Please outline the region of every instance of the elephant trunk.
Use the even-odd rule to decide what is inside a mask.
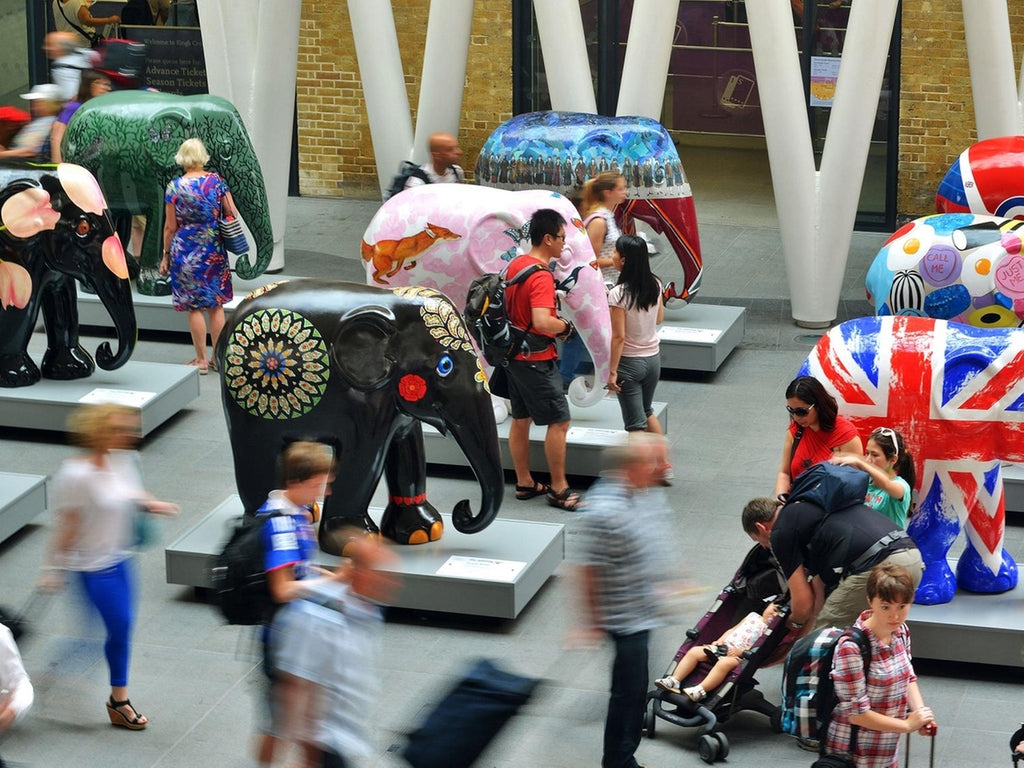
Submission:
[[[239,256],[234,266],[235,272],[240,279],[247,280],[254,279],[265,272],[272,259],[274,251],[274,239],[271,222],[269,204],[263,177],[258,162],[254,163],[238,174],[227,170],[226,178],[232,191],[232,196],[244,222],[254,238],[256,247],[256,260],[252,262],[249,255]]]
[[[496,516],[502,502],[504,489],[504,477],[497,431],[493,416],[491,401],[489,395],[481,394],[476,403],[476,412],[469,417],[467,424],[458,426],[449,425],[453,436],[468,459],[481,487],[482,497],[480,511],[474,517],[468,499],[458,501],[452,512],[452,523],[459,532],[469,534],[477,533],[489,526]]]
[[[125,270],[123,278],[107,263],[108,269],[98,271],[89,281],[113,322],[117,337],[117,352],[112,352],[109,342],[103,341],[97,349],[95,359],[100,368],[107,370],[117,369],[125,364],[132,355],[137,339],[137,321],[135,313],[131,282]],[[107,253],[111,247],[122,248],[115,238],[109,238],[104,250],[104,260],[109,261]],[[125,261],[122,250],[120,264]]]
[[[609,374],[611,347],[611,324],[606,291],[600,272],[586,267],[579,272],[576,285],[569,290],[564,299],[565,313],[572,321],[591,356],[594,366],[593,385],[589,387],[585,377],[577,377],[570,384],[568,394],[570,402],[575,406],[588,407],[597,405],[605,396],[604,386]]]

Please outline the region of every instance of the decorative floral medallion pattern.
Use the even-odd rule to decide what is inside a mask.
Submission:
[[[226,349],[224,378],[226,387],[235,401],[244,410],[258,417],[270,419],[292,419],[305,415],[317,405],[324,394],[330,374],[329,358],[326,344],[319,332],[309,320],[290,310],[272,308],[257,311],[247,316],[235,327]]]
[[[391,289],[398,297],[421,299],[420,313],[431,336],[443,346],[454,351],[465,351],[476,354],[461,316],[448,297],[436,290],[419,286],[408,286]]]

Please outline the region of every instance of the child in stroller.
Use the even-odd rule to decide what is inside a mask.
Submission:
[[[710,763],[728,756],[728,742],[723,733],[715,731],[717,725],[741,710],[752,710],[777,719],[778,707],[767,701],[758,689],[754,675],[759,666],[781,662],[795,637],[785,629],[785,620],[789,613],[786,583],[770,551],[756,544],[747,554],[738,570],[694,628],[690,628],[665,675],[679,682],[670,689],[671,680],[662,679],[647,695],[649,708],[645,716],[645,735],[654,739],[656,723],[659,718],[683,727],[701,727],[704,733],[700,738],[699,749],[702,759]],[[751,612],[766,625],[750,647],[729,658],[734,658],[720,683],[713,687],[714,678],[707,679],[713,667],[704,648],[710,644],[717,645],[730,630]],[[681,692],[685,684],[687,688],[703,687],[704,693],[692,697]],[[691,651],[698,662],[691,667],[686,658]],[[720,661],[716,652],[714,662]]]
[[[707,697],[707,690],[714,690],[725,680],[729,673],[740,665],[743,652],[749,650],[764,633],[779,612],[779,606],[770,601],[763,613],[749,612],[743,620],[723,634],[712,644],[691,647],[679,662],[671,675],[654,681],[656,686],[676,694],[682,693],[696,703]],[[700,663],[709,660],[713,665],[707,675],[696,685],[680,690],[681,681],[691,675]]]

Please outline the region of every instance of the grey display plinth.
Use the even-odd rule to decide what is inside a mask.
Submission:
[[[473,535],[461,534],[453,528],[449,515],[442,514],[446,530],[441,541],[426,545],[395,548],[401,560],[393,571],[401,576],[401,585],[391,605],[402,608],[515,619],[564,559],[564,526],[560,524],[498,519],[482,532]],[[167,547],[165,557],[168,583],[199,587],[210,587],[209,573],[213,558],[226,541],[232,520],[243,513],[238,495],[233,495]],[[318,552],[315,563],[321,566],[335,566],[340,558]],[[381,510],[370,510],[378,519]]]
[[[667,309],[663,325],[659,329],[661,364],[663,369],[702,371],[716,371],[745,335],[745,308],[739,307],[705,304],[690,304],[680,309]]]
[[[571,425],[567,436],[566,473],[572,475],[595,477],[601,472],[601,453],[606,447],[625,441],[627,433],[623,430],[621,412],[616,397],[606,397],[596,405],[588,408],[571,407]],[[449,466],[469,466],[469,462],[454,439],[444,437],[432,427],[424,425],[423,430],[427,463]],[[530,469],[543,473],[547,473],[547,464],[544,453],[544,443],[546,428],[532,425],[530,431]],[[503,469],[514,469],[508,446],[508,439],[511,417],[497,425]],[[653,408],[664,432],[668,433],[668,405],[662,402],[653,402]]]
[[[958,590],[950,603],[928,606],[914,604],[907,619],[912,633],[912,650],[915,658],[919,658],[1018,667],[1024,667],[1024,613],[1020,610],[1024,602],[1024,587],[1018,585],[1015,589],[1001,594],[983,595]],[[951,566],[955,572],[956,562],[951,560]]]
[[[0,541],[5,541],[47,508],[46,476],[11,473],[0,473]]]
[[[0,426],[33,429],[63,431],[69,415],[83,403],[111,401],[125,404],[139,410],[142,435],[146,435],[199,396],[199,370],[192,366],[130,361],[120,368],[112,371],[98,369],[88,378],[69,381],[42,380],[32,386],[0,390]]]
[[[1024,512],[1024,466],[1017,464],[1003,464],[1002,469],[1004,489],[1005,510],[1015,512]]]
[[[171,296],[151,296],[140,294],[133,286],[133,300],[138,328],[142,331],[164,331],[189,333],[188,322],[188,313],[174,310]],[[114,328],[113,323],[97,296],[83,291],[79,287],[78,296],[79,321],[81,325],[108,328]],[[253,280],[241,280],[236,277],[232,277],[234,299],[224,306],[226,310],[230,310],[255,289],[270,283],[305,278],[283,275],[265,274]]]

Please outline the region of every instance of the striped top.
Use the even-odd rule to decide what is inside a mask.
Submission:
[[[672,540],[668,528],[669,506],[663,488],[632,489],[615,473],[601,478],[586,495],[586,504],[580,516],[579,550],[572,555],[578,564],[594,567],[598,624],[605,631],[628,634],[661,627],[658,585],[679,576],[678,564],[671,556],[667,543]]]

